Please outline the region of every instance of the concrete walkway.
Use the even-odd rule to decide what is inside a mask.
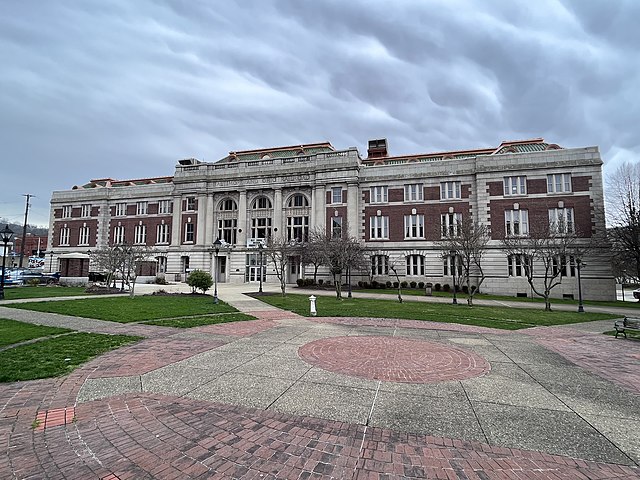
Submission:
[[[149,338],[95,359],[65,378],[0,385],[0,437],[7,449],[0,462],[0,478],[292,478],[638,478],[640,458],[640,342],[618,340],[595,333],[610,328],[611,321],[510,332],[470,326],[417,321],[345,318],[305,318],[276,309],[243,294],[247,286],[220,285],[219,297],[259,320],[181,330],[141,325],[127,325],[0,307],[0,317],[106,333],[137,333]]]

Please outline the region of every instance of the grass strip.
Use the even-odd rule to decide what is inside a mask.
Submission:
[[[27,323],[17,321],[13,320],[0,318],[0,347],[22,342],[29,340],[68,332],[73,331],[65,328],[52,327]]]
[[[5,300],[29,299],[34,298],[61,297],[69,296],[88,295],[85,291],[85,287],[42,286],[37,286],[33,287],[29,286],[19,286],[17,287],[5,288]]]
[[[141,337],[122,335],[110,335],[79,332],[74,334],[47,339],[31,344],[19,346],[0,352],[0,382],[6,382],[21,381],[47,378],[66,374],[96,356],[124,345],[140,340]]]
[[[153,320],[144,322],[144,324],[151,325],[180,328],[190,328],[208,325],[232,322],[241,321],[255,320],[257,317],[241,313],[232,313],[228,314],[224,314],[208,316],[168,319]]]
[[[193,315],[200,315],[237,312],[235,308],[221,301],[217,304],[213,303],[212,297],[207,295],[146,295],[133,297],[116,297],[70,300],[64,300],[52,302],[32,302],[7,305],[8,307],[22,309],[110,321],[125,323]]]
[[[546,312],[540,309],[477,306],[471,307],[461,303],[457,305],[421,302],[405,302],[401,303],[392,300],[362,299],[357,298],[338,300],[334,297],[318,296],[317,301],[318,316],[339,317],[363,317],[409,319],[462,324],[512,330],[541,326],[560,325],[618,318],[618,315],[595,313],[583,313],[559,311]],[[274,306],[305,316],[310,316],[308,296],[289,294],[285,297],[275,295],[261,296],[256,298]]]

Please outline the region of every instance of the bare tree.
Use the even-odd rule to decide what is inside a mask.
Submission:
[[[625,261],[627,272],[640,280],[640,164],[623,163],[607,180],[607,219],[610,226],[609,234],[613,248]]]
[[[136,280],[140,272],[141,263],[149,259],[153,252],[154,251],[150,247],[143,245],[136,245],[132,246],[124,246],[123,251],[123,258],[124,260],[122,270],[123,275],[125,276],[126,282],[130,287],[130,297],[133,297],[135,293],[135,286]]]
[[[273,263],[277,278],[279,279],[282,297],[286,296],[286,279],[287,271],[290,260],[291,257],[300,255],[301,251],[301,244],[295,241],[288,241],[284,236],[279,236],[275,237],[270,237],[267,243],[265,252],[267,256],[271,261]]]
[[[317,282],[317,273],[319,268],[323,263],[325,258],[323,249],[323,245],[325,238],[325,234],[324,229],[320,229],[316,228],[311,231],[309,235],[308,241],[301,244],[300,249],[301,263],[304,265],[313,265],[314,269],[313,276],[313,281],[315,285]]]
[[[358,240],[350,237],[334,235],[326,232],[322,238],[322,252],[323,260],[322,264],[328,267],[333,279],[335,287],[337,299],[342,299],[342,275],[349,269],[355,269],[366,268],[367,264],[364,249]]]
[[[94,264],[94,267],[106,273],[107,277],[106,285],[115,285],[116,279],[116,275],[119,271],[122,284],[130,287],[130,296],[133,297],[135,293],[135,283],[140,271],[140,267],[141,263],[149,259],[154,251],[150,247],[142,245],[130,246],[126,244],[118,244],[120,245],[108,246],[100,248],[91,252],[91,260]]]
[[[106,274],[106,283],[109,287],[115,281],[116,273],[121,269],[123,262],[123,258],[121,249],[116,249],[115,246],[105,246],[92,251],[91,251],[90,255],[93,268]]]
[[[467,301],[469,306],[473,306],[473,297],[479,290],[485,278],[482,262],[487,249],[487,245],[490,239],[490,231],[489,227],[473,220],[470,216],[465,216],[461,222],[453,227],[452,231],[447,232],[446,238],[439,243],[445,252],[445,256],[455,255],[456,271],[452,271],[452,275],[460,274],[460,284],[465,284],[468,292]],[[472,285],[472,279],[475,279],[475,285]]]

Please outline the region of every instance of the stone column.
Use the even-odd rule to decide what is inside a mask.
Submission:
[[[311,224],[312,228],[316,228],[324,230],[325,227],[326,211],[325,203],[326,199],[326,187],[323,185],[318,185],[314,187],[312,202],[312,215]]]
[[[348,235],[354,238],[360,238],[359,234],[360,228],[359,221],[360,223],[359,193],[359,189],[357,184],[349,184],[347,188],[347,213],[348,231]]]
[[[208,237],[206,235],[207,227],[208,205],[208,201],[207,197],[203,195],[197,196],[198,206],[196,213],[197,213],[197,236],[195,240],[195,245],[205,245]]]
[[[181,243],[181,220],[182,200],[181,196],[173,197],[172,225],[171,228],[171,245],[175,246],[179,246]]]
[[[205,216],[205,233],[203,241],[203,245],[212,245],[215,239],[218,235],[214,233],[215,231],[214,202],[213,197],[213,193],[207,194],[206,207],[204,213],[199,214]]]
[[[246,247],[247,235],[248,235],[247,212],[247,190],[239,191],[238,216],[238,221],[237,225],[239,230],[243,230],[239,233],[238,231],[237,240],[239,246]]]
[[[282,189],[279,187],[274,189],[273,217],[273,221],[272,228],[277,228],[277,232],[274,230],[274,236],[276,237],[281,236],[283,239],[285,234],[283,227],[283,212],[282,193]]]

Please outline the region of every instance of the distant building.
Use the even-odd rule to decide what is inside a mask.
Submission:
[[[124,242],[155,247],[155,272],[180,281],[190,269],[203,269],[217,275],[219,282],[248,283],[259,281],[259,257],[256,246],[268,236],[284,236],[290,240],[302,240],[314,226],[359,238],[371,252],[371,271],[352,276],[354,282],[372,277],[388,281],[388,262],[402,263],[403,280],[452,284],[450,259],[443,255],[439,243],[467,215],[491,227],[492,239],[486,259],[484,293],[531,295],[522,267],[499,247],[505,232],[527,235],[530,222],[548,222],[562,217],[568,227],[589,235],[605,226],[599,212],[603,211],[602,161],[597,147],[565,149],[538,139],[504,142],[495,148],[397,156],[389,156],[386,140],[370,140],[366,159],[354,147],[338,151],[329,143],[324,143],[233,152],[216,162],[207,163],[194,159],[179,160],[173,176],[129,180],[97,179],[70,190],[54,192],[51,200],[50,243],[48,250],[61,255]],[[587,260],[588,268],[582,271],[582,284],[586,299],[615,299],[615,289],[608,254],[599,254]],[[573,258],[560,261],[566,277],[553,292],[555,296],[577,296],[575,264]],[[287,278],[292,283],[305,274],[305,267],[294,257]],[[215,263],[212,244],[218,237],[227,244]],[[266,281],[277,281],[269,265]]]

